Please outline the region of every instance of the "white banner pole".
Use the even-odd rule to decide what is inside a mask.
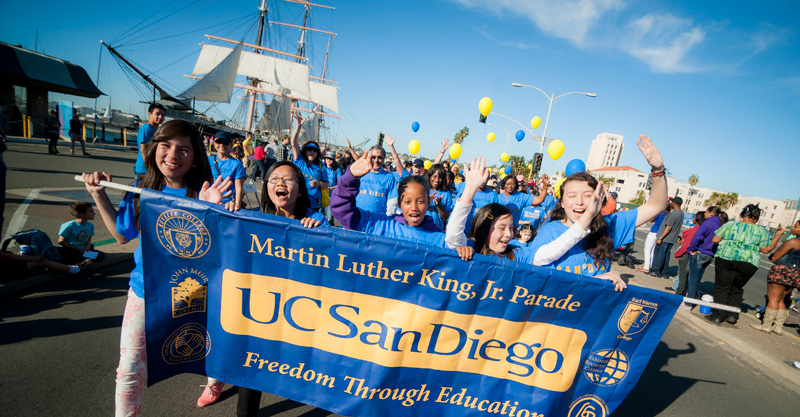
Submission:
[[[684,297],[684,303],[697,305],[710,307],[716,309],[736,313],[741,313],[741,308],[710,302],[708,302],[688,297]]]
[[[143,189],[134,187],[101,180],[99,183],[101,186],[114,189],[141,194],[142,190]],[[75,175],[74,179],[79,182],[84,183],[84,178],[80,175]]]

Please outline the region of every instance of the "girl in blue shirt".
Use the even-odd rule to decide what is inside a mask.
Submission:
[[[434,164],[429,169],[426,176],[431,189],[430,200],[430,204],[427,211],[428,215],[432,217],[439,228],[444,229],[447,220],[453,208],[453,201],[452,194],[447,189],[447,172],[441,164]]]
[[[200,134],[191,123],[180,120],[172,120],[161,125],[152,138],[144,158],[146,173],[141,181],[134,184],[140,187],[159,191],[170,194],[195,198],[219,204],[223,197],[229,195],[230,180],[222,181],[221,176],[209,187],[212,176]],[[140,415],[146,370],[144,300],[141,245],[134,251],[135,268],[130,275],[130,286],[123,319],[120,343],[120,360],[117,372],[115,401],[116,415]],[[124,244],[139,236],[139,194],[129,193],[125,194],[118,210],[114,208],[104,188],[98,184],[101,180],[112,181],[112,176],[106,172],[83,173],[87,191],[91,194],[107,228],[119,243]]]
[[[551,214],[551,220],[542,226],[535,238],[532,247],[519,256],[520,261],[553,268],[568,272],[612,280],[617,290],[625,289],[625,284],[617,275],[610,272],[611,261],[615,248],[632,241],[635,228],[657,215],[667,205],[667,189],[662,156],[650,139],[642,134],[637,142],[639,148],[652,168],[652,185],[649,201],[636,209],[604,216],[600,215],[604,194],[604,186],[593,177],[585,173],[573,174],[564,181],[560,188],[561,200]],[[563,235],[571,235],[577,244],[564,253],[559,250],[552,250],[553,242]]]
[[[294,159],[294,164],[298,166],[303,173],[306,183],[308,189],[311,208],[318,211],[321,209],[321,189],[328,189],[328,179],[322,167],[320,155],[320,148],[317,142],[313,141],[307,141],[301,148],[298,143],[300,130],[305,120],[298,109],[294,114],[297,125],[291,137],[291,143]]]

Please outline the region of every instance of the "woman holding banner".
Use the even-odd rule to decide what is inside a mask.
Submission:
[[[142,180],[133,185],[169,194],[194,198],[215,203],[221,202],[231,184],[230,180],[223,181],[220,176],[210,187],[211,171],[200,134],[192,124],[179,120],[172,120],[161,125],[154,135],[144,157],[146,173]],[[120,360],[116,376],[115,416],[140,416],[146,373],[145,314],[142,251],[141,244],[134,253],[135,267],[130,276],[130,286],[123,319],[120,343]],[[114,208],[100,181],[111,181],[112,176],[104,171],[83,175],[87,190],[93,198],[107,228],[119,243],[125,244],[139,236],[139,194],[125,193],[118,210]]]

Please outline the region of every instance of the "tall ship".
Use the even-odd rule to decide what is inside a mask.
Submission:
[[[332,6],[300,0],[261,0],[254,16],[256,20],[253,33],[248,33],[241,39],[230,39],[206,33],[194,66],[185,76],[193,80],[192,85],[181,92],[169,91],[119,52],[114,46],[101,42],[106,48],[128,72],[132,71],[151,87],[153,101],[163,104],[167,109],[167,116],[192,121],[208,135],[223,130],[240,133],[257,131],[263,136],[276,138],[288,132],[292,123],[292,112],[296,110],[302,112],[306,121],[301,132],[301,140],[330,141],[328,131],[332,121],[340,118],[338,104],[338,87],[329,75],[331,48],[336,34],[328,30],[310,26],[314,13],[332,13]],[[207,114],[218,103],[235,103],[234,112],[223,120],[215,120]],[[315,45],[326,45],[324,51]]]

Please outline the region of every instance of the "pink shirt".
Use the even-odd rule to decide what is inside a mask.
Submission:
[[[264,160],[265,156],[265,152],[263,147],[261,146],[256,146],[254,152],[254,159],[257,160]]]
[[[696,233],[699,226],[695,226],[683,232],[682,237],[681,245],[675,253],[675,258],[677,259],[681,257],[687,250],[695,233]]]

